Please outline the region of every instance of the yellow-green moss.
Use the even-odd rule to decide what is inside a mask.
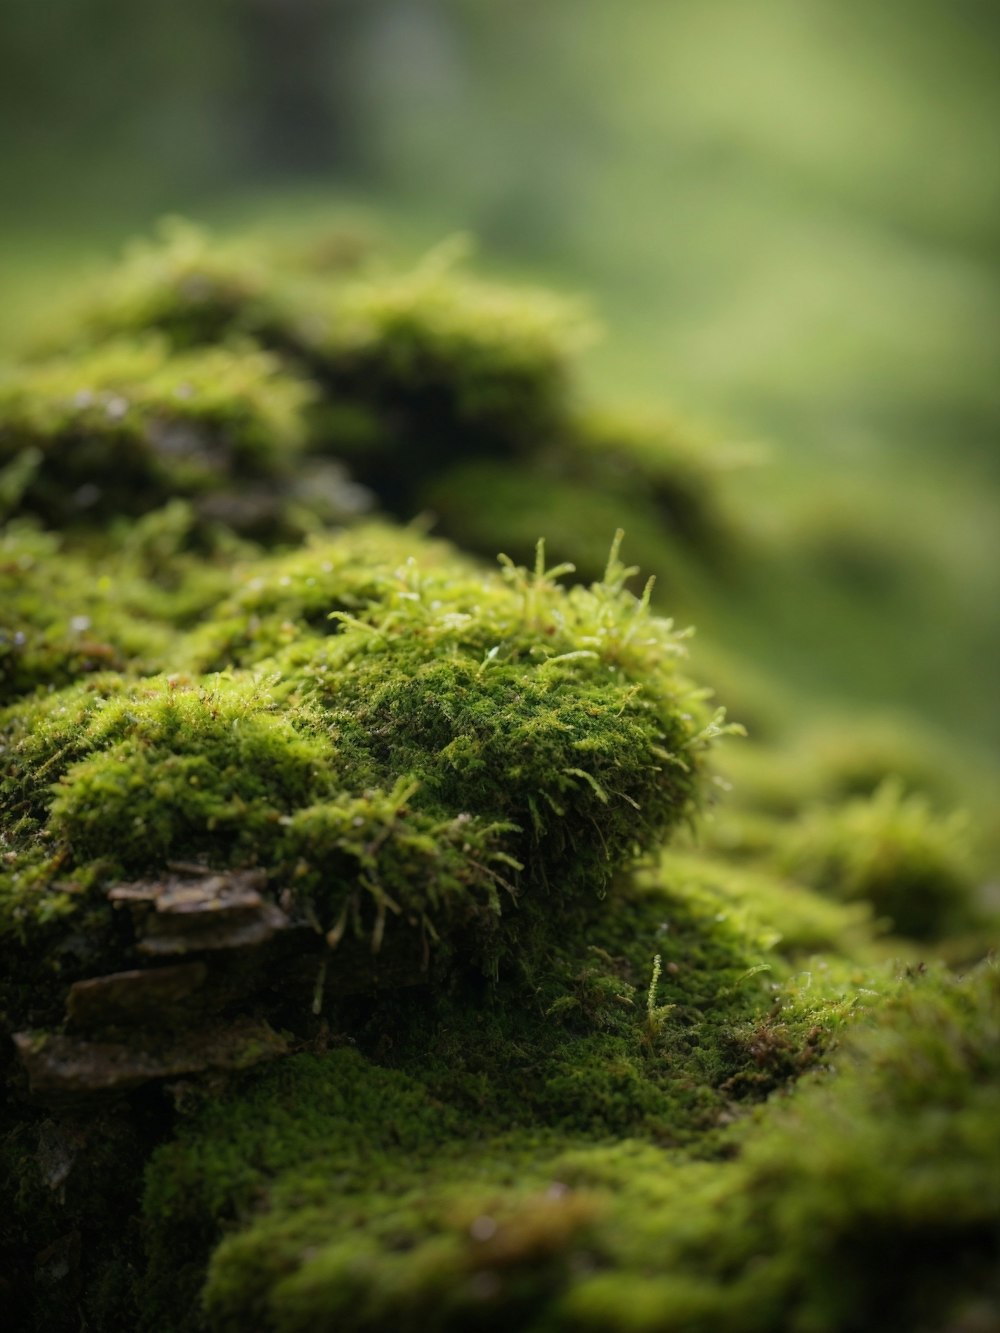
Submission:
[[[119,514],[142,514],[176,496],[201,496],[289,476],[305,439],[304,410],[310,395],[306,385],[279,368],[274,358],[255,349],[206,349],[175,356],[160,339],[110,342],[85,355],[70,357],[20,370],[0,391],[0,464],[26,455],[36,461],[21,488],[20,507],[58,525],[102,521]]]
[[[113,524],[100,538],[91,532],[76,537],[41,529],[31,520],[16,520],[0,528],[0,706],[40,688],[58,688],[93,673],[110,670],[140,675],[163,669],[176,655],[179,631],[192,624],[231,587],[231,562],[249,550],[220,525],[204,525],[190,504],[178,499],[132,523]]]
[[[140,1088],[102,1102],[100,1077],[38,1086],[4,1039],[0,1068],[9,1097],[0,1111],[1,1297],[24,1327],[156,1331],[350,1329],[850,1333],[921,1326],[933,1333],[996,1317],[998,1051],[996,973],[924,974],[915,944],[978,924],[960,831],[937,808],[952,801],[951,770],[936,754],[865,730],[850,745],[720,647],[710,675],[729,682],[769,741],[719,768],[718,801],[705,799],[705,750],[725,726],[684,674],[684,636],[655,615],[607,540],[624,517],[632,551],[690,600],[735,572],[734,524],[719,502],[713,451],[670,422],[638,425],[592,412],[574,386],[579,314],[543,295],[512,294],[462,274],[447,247],[401,275],[358,255],[312,267],[177,227],[134,254],[60,340],[61,356],[22,364],[0,402],[0,1018],[21,1053],[122,1061],[269,1021],[271,1067],[154,1065]],[[211,914],[220,883],[266,923],[265,940],[177,928],[178,969],[152,925],[169,892]],[[355,521],[371,497],[397,518],[431,508],[468,553],[509,552],[492,571],[414,529]],[[162,995],[179,973],[205,987],[163,1012],[120,996],[140,986]],[[547,570],[539,532],[579,567]]]
[[[940,937],[967,927],[974,915],[974,868],[967,849],[968,823],[960,814],[945,818],[935,815],[927,799],[919,795],[905,796],[900,785],[890,780],[882,784],[872,797],[852,800],[840,806],[812,808],[789,833],[779,853],[779,862],[800,879],[844,900],[868,900],[898,933],[920,939]]]
[[[387,913],[432,936],[447,923],[479,923],[481,955],[501,916],[525,923],[557,914],[559,902],[602,892],[617,867],[671,829],[694,806],[699,753],[720,728],[676,669],[683,641],[622,586],[630,573],[613,552],[604,583],[565,591],[539,560],[533,572],[508,565],[491,577],[433,547],[427,569],[421,567],[422,539],[363,531],[314,546],[307,555],[261,562],[220,618],[227,627],[236,608],[238,635],[227,633],[225,659],[239,665],[225,674],[157,676],[130,683],[114,677],[30,701],[7,712],[1,795],[10,851],[4,931],[26,932],[49,892],[80,912],[117,879],[161,871],[169,859],[198,859],[213,867],[261,866],[277,893],[288,889],[313,904],[328,930],[383,931]],[[59,869],[48,886],[18,868],[23,857],[34,867],[44,849],[44,863]]]

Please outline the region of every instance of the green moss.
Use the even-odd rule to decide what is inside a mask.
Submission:
[[[122,262],[82,299],[61,326],[52,331],[51,341],[85,346],[123,335],[143,334],[151,330],[161,331],[176,348],[185,349],[220,342],[232,335],[254,336],[275,321],[275,268],[261,247],[246,242],[219,243],[188,222],[176,218],[163,221],[154,240],[133,242]]]
[[[380,486],[387,504],[398,511],[413,503],[415,486],[453,459],[470,454],[507,456],[533,448],[559,427],[571,403],[570,372],[574,350],[586,328],[578,316],[563,303],[543,293],[517,294],[454,272],[447,253],[432,254],[409,274],[354,280],[331,291],[306,351],[324,388],[334,396],[373,405],[387,425],[381,448],[370,448],[352,460],[363,479]]]
[[[982,1169],[997,1169],[997,975],[983,970],[962,984],[944,977],[908,980],[862,1019],[834,1056],[837,1071],[728,1132],[728,1151],[701,1159],[680,1155],[663,1140],[689,1081],[706,1088],[712,1080],[673,1047],[669,1060],[641,1058],[634,1078],[647,1090],[627,1121],[603,1120],[619,1142],[569,1127],[559,1115],[558,1078],[538,1126],[531,1107],[505,1128],[493,1128],[491,1097],[509,1075],[501,1065],[482,1084],[486,1101],[471,1115],[442,1100],[416,1061],[407,1071],[379,1068],[351,1049],[295,1058],[199,1109],[155,1160],[147,1182],[147,1211],[154,1221],[150,1327],[202,1327],[169,1284],[180,1249],[196,1270],[195,1254],[227,1231],[210,1264],[204,1295],[204,1326],[214,1329],[405,1328],[511,1327],[675,1330],[812,1328],[824,1333],[957,1315],[966,1303],[989,1298],[998,1217],[995,1192],[982,1189]],[[579,1090],[608,1058],[618,1066],[618,1107],[627,1081],[614,1037],[603,1037],[575,1056]],[[782,1031],[759,1021],[749,1042],[758,1068],[782,1058]],[[522,1034],[542,1075],[555,1051],[528,1022]],[[872,1247],[894,1262],[871,1265]]]
[[[41,688],[58,688],[93,673],[112,670],[140,675],[161,670],[175,654],[177,631],[189,626],[230,587],[229,565],[245,548],[218,526],[204,527],[190,504],[178,499],[130,524],[121,524],[96,542],[87,534],[81,541],[41,529],[21,519],[0,530],[0,705]]]
[[[424,932],[479,921],[480,950],[515,904],[509,936],[561,902],[601,892],[616,868],[677,823],[693,807],[699,752],[719,728],[675,669],[683,641],[622,586],[630,572],[613,555],[604,584],[565,591],[540,562],[532,574],[508,564],[499,576],[484,575],[433,548],[426,571],[418,562],[420,538],[387,540],[381,565],[367,559],[380,534],[362,530],[296,556],[259,564],[233,606],[256,621],[258,633],[228,637],[227,656],[255,666],[221,675],[152,677],[131,685],[114,678],[46,697],[10,710],[1,793],[13,860],[36,864],[40,846],[78,896],[79,911],[117,879],[161,871],[169,859],[199,859],[215,867],[261,866],[277,891],[290,888],[318,911],[326,930],[364,929],[380,940],[388,912]],[[4,929],[27,930],[42,886],[17,871]],[[262,660],[259,652],[284,639],[280,652]],[[412,553],[402,566],[394,564],[405,542]]]
[[[655,614],[607,539],[626,516],[632,551],[664,571],[670,595],[697,600],[737,572],[738,526],[718,499],[719,456],[681,427],[598,416],[578,401],[573,360],[584,323],[561,303],[472,281],[445,248],[402,276],[350,252],[309,264],[175,228],[132,256],[70,330],[61,359],[22,365],[0,401],[0,1017],[16,1041],[1,1044],[0,1171],[5,1302],[26,1327],[165,1330],[468,1329],[858,1333],[893,1327],[962,1328],[977,1311],[993,1319],[997,1089],[996,973],[957,979],[889,959],[979,923],[962,830],[937,811],[953,801],[952,768],[936,750],[852,720],[852,740],[717,648],[708,670],[759,718],[764,739],[722,765],[709,801],[705,752],[725,726],[684,672],[685,636]],[[431,507],[467,552],[510,552],[493,572],[414,529],[355,521],[367,498],[358,479],[396,516]],[[540,531],[578,566],[546,570]]]
[[[602,533],[627,520],[639,558],[671,565],[671,543],[694,549],[702,559],[718,559],[734,523],[720,512],[716,491],[720,463],[706,444],[672,421],[657,422],[579,409],[574,382],[576,352],[590,331],[579,310],[543,292],[519,293],[469,277],[458,267],[455,247],[443,246],[406,273],[375,266],[306,280],[290,266],[246,247],[221,246],[187,225],[173,224],[158,243],[137,248],[78,323],[83,342],[157,332],[181,349],[238,338],[252,338],[312,380],[317,397],[310,419],[310,452],[343,461],[389,512],[407,518],[428,507],[441,518],[444,534],[487,556],[500,547],[527,561],[542,531],[570,557],[587,580],[603,572]]]
[[[955,756],[941,738],[926,732],[917,719],[891,716],[846,714],[816,721],[798,717],[790,730],[787,719],[775,742],[738,747],[727,752],[721,767],[731,792],[728,804],[756,813],[784,816],[797,812],[808,802],[837,803],[852,798],[871,796],[886,781],[897,781],[907,794],[924,794],[936,808],[954,807],[964,790],[956,768]]]
[[[791,873],[825,892],[848,901],[862,899],[871,902],[879,915],[886,917],[898,933],[920,939],[936,938],[967,927],[973,916],[975,875],[967,848],[967,822],[958,814],[946,819],[935,815],[926,799],[917,795],[905,796],[899,783],[887,781],[869,798],[850,801],[838,807],[819,807],[809,812],[789,834],[779,858]]]
[[[167,634],[163,627],[141,615],[129,617],[119,601],[119,588],[106,577],[96,579],[92,564],[60,548],[64,545],[55,535],[12,525],[0,534],[0,704],[42,686],[61,686],[87,673],[112,668],[123,669],[134,660],[155,661],[166,645]]]
[[[482,578],[481,570],[444,543],[431,541],[412,530],[371,523],[356,527],[348,536],[312,535],[300,549],[282,557],[245,559],[234,566],[228,593],[199,624],[186,645],[178,645],[177,654],[195,670],[217,670],[232,666],[250,666],[269,658],[301,639],[316,648],[319,639],[340,632],[345,626],[336,613],[360,614],[386,600],[407,592],[408,563],[419,550],[421,570],[425,578],[433,572],[441,586],[472,592]]]
[[[180,355],[169,353],[163,340],[109,342],[88,355],[67,358],[22,370],[0,392],[0,464],[27,455],[38,460],[20,498],[20,507],[57,524],[106,521],[109,516],[144,513],[174,496],[202,496],[227,490],[237,478],[242,487],[289,475],[304,440],[303,412],[310,393],[304,384],[280,369],[272,357],[253,349],[235,350],[216,348]]]
[[[84,341],[159,331],[180,348],[247,336],[296,363],[322,385],[323,404],[316,446],[323,451],[346,450],[362,478],[381,480],[387,501],[403,501],[417,478],[468,447],[468,432],[475,431],[477,451],[487,453],[529,446],[562,418],[568,398],[567,366],[585,325],[569,307],[544,293],[523,295],[457,274],[449,248],[434,252],[409,273],[397,275],[373,268],[367,273],[307,278],[246,248],[219,246],[188,225],[168,226],[159,244],[137,248],[79,321],[76,336]],[[353,421],[371,422],[358,437],[356,425],[342,429],[353,411]]]

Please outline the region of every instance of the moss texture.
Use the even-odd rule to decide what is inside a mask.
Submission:
[[[752,1021],[733,993],[700,1016],[699,1035],[725,1033],[723,1049],[693,1051],[685,1019],[669,1017],[650,1028],[641,1011],[582,1038],[587,1019],[550,1020],[528,1048],[536,1073],[527,1096],[514,1070],[514,1099],[486,1084],[474,1118],[451,1097],[443,1101],[435,1056],[406,1069],[377,1067],[353,1048],[294,1058],[191,1115],[174,1144],[158,1153],[148,1177],[146,1207],[159,1226],[170,1218],[154,1295],[180,1315],[172,1283],[178,1247],[236,1223],[213,1256],[203,1297],[209,1324],[220,1329],[487,1327],[648,1330],[943,1327],[989,1301],[997,1257],[997,1197],[975,1185],[984,1167],[996,1172],[998,993],[996,971],[982,971],[961,984],[944,977],[904,979],[872,1022],[870,1010],[836,1057],[837,1070],[737,1127],[701,1133],[698,1152],[678,1152],[678,1130],[728,1120],[716,1079],[732,1098],[780,1085],[813,1062],[818,1023],[803,1038],[801,1006],[788,1020]],[[850,1005],[812,1006],[825,1037]],[[498,1019],[490,1014],[466,1038],[477,1047]],[[571,1064],[574,1094],[567,1100],[565,1061]],[[451,1036],[451,1064],[463,1044]]]
[[[908,727],[792,727],[786,695],[719,648],[706,653],[709,670],[762,718],[766,742],[715,743],[731,728],[686,663],[686,642],[621,555],[617,524],[628,515],[629,549],[690,594],[729,580],[753,546],[719,494],[719,457],[685,428],[600,413],[582,399],[571,371],[585,321],[551,297],[510,293],[465,276],[447,246],[400,275],[346,243],[320,256],[216,244],[180,224],[129,261],[0,392],[0,1071],[7,1094],[0,1116],[0,1294],[22,1328],[189,1332],[339,1329],[786,1333],[970,1333],[1000,1320],[997,971],[986,962],[990,916],[965,828],[949,810],[962,783]],[[406,522],[432,509],[449,544]]]
[[[445,244],[406,273],[373,262],[320,275],[246,246],[221,246],[187,224],[172,224],[157,243],[135,248],[116,276],[83,308],[57,341],[79,349],[155,332],[188,360],[203,346],[263,347],[312,388],[308,453],[340,462],[393,515],[408,518],[426,508],[460,545],[492,559],[498,548],[529,564],[540,532],[590,580],[603,572],[608,538],[624,510],[633,515],[635,557],[670,567],[675,545],[718,557],[732,541],[733,520],[719,504],[714,480],[722,462],[709,443],[679,423],[598,410],[582,402],[573,375],[576,352],[592,335],[591,323],[578,307],[539,291],[517,292],[470,277],[461,268],[461,247]],[[566,521],[570,502],[587,504],[594,520]],[[293,391],[276,383],[274,397]],[[648,537],[639,544],[644,515]]]

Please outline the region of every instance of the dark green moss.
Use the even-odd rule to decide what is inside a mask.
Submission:
[[[710,1071],[672,1041],[643,1049],[641,992],[618,980],[640,1012],[631,1017],[633,1074],[619,1037],[594,1034],[589,1047],[566,1052],[579,1094],[604,1066],[614,1072],[615,1098],[607,1105],[592,1091],[593,1120],[560,1112],[559,1046],[538,1022],[518,1025],[524,1063],[534,1069],[537,1093],[511,1124],[502,1087],[509,1077],[505,1064],[482,1074],[480,1105],[458,1114],[417,1059],[406,1070],[378,1068],[350,1049],[296,1058],[245,1085],[223,1103],[205,1104],[155,1160],[147,1184],[147,1211],[154,1224],[149,1326],[227,1329],[384,1328],[543,1328],[780,1330],[936,1326],[971,1303],[990,1301],[998,1218],[995,1191],[982,1189],[981,1170],[1000,1170],[993,1127],[997,1110],[997,976],[982,971],[962,984],[943,978],[903,981],[894,998],[875,1007],[834,1057],[838,1072],[729,1132],[729,1151],[701,1160],[668,1147],[679,1118],[728,1069],[731,1088],[742,1058],[756,1073],[795,1062],[802,1029],[757,1018],[752,1040],[729,1037],[731,1055]],[[182,1309],[169,1285],[179,1247],[210,1243],[228,1230],[210,1264],[201,1317]],[[729,996],[703,1027],[725,1032],[724,1013],[742,1007]],[[453,1035],[447,1059],[474,1053],[472,1024],[465,1045]],[[430,1047],[441,1033],[432,1020],[425,1037]],[[894,1263],[870,1264],[872,1247]],[[701,1109],[725,1120],[718,1100]],[[499,1016],[483,1015],[487,1040]]]

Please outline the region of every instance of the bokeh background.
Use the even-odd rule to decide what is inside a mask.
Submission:
[[[1000,733],[999,653],[1000,339],[1000,18],[976,0],[507,0],[143,0],[8,0],[0,9],[5,200],[0,235],[0,345],[12,349],[64,299],[64,293],[165,212],[187,214],[220,228],[317,229],[344,215],[377,227],[403,257],[460,230],[476,237],[480,268],[589,295],[608,332],[586,356],[583,374],[595,397],[665,406],[706,425],[739,462],[725,484],[772,556],[738,596],[707,593],[691,613],[713,638],[784,681],[802,708],[887,710],[915,719],[988,771]]]

